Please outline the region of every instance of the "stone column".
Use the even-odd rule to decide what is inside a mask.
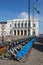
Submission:
[[[28,37],[28,30],[26,30],[27,32],[26,31]]]
[[[23,31],[23,37],[24,35],[24,29]]]
[[[20,31],[20,37],[21,35],[21,29]]]
[[[14,29],[13,31],[13,37],[14,35]]]
[[[17,31],[16,29],[16,36],[18,36]]]

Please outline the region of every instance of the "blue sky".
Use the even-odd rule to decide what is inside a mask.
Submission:
[[[28,0],[0,0],[0,20],[5,20],[10,19],[17,18],[18,15],[23,11],[28,12]]]
[[[18,18],[20,14],[22,14],[24,11],[27,15],[29,9],[28,8],[28,4],[29,6],[28,1],[29,0],[0,0],[0,21],[5,21],[11,19]],[[35,11],[34,12],[34,17],[38,18],[40,21],[40,25],[39,23],[40,27],[40,33],[43,33],[42,26],[43,28],[43,0],[38,0],[38,2],[35,1],[37,0],[34,0],[34,2],[35,2],[37,7],[39,8],[40,14],[36,14],[38,13]],[[33,0],[30,0],[31,4],[30,2],[30,9],[31,17],[33,15]]]

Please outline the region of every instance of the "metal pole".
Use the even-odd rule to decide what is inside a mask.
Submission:
[[[34,13],[34,8],[35,2],[33,0],[33,37],[35,35],[34,32],[34,20],[35,22]]]
[[[29,5],[28,12],[28,21],[29,25],[28,30],[28,36],[30,32],[29,33],[30,29],[30,0],[28,0],[28,5],[29,3],[28,7]]]
[[[33,31],[34,33],[34,1],[33,3]],[[33,34],[33,35],[34,35],[35,34]]]
[[[29,25],[30,23],[30,0],[29,1],[29,16],[28,14],[29,18]]]

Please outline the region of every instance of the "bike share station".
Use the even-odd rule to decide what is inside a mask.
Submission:
[[[4,42],[4,26],[1,22],[2,26],[2,43],[0,45],[0,57],[5,60],[11,59],[15,60],[15,59],[21,62],[25,62],[27,59],[31,50],[32,46],[33,45],[36,40],[37,42],[37,39],[38,37],[33,34],[33,36],[30,35],[30,32],[28,32],[28,36],[24,38],[16,40],[15,40],[8,42]],[[39,38],[39,39],[40,39],[41,38]]]
[[[0,44],[0,56],[2,59],[4,59],[4,60],[8,60],[8,59],[15,59],[22,62],[26,61],[26,60],[29,54],[28,53],[30,53],[30,50],[31,50],[32,46],[34,43],[36,39],[35,36],[29,36],[25,38],[23,38],[18,40],[14,40],[15,41],[7,42],[7,43],[4,43],[4,36],[3,36],[3,31],[5,30],[3,29],[3,25],[2,25],[2,44]],[[28,54],[28,55],[27,54]]]

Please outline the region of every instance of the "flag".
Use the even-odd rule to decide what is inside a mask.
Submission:
[[[34,3],[34,8],[39,15],[40,13],[38,9]]]

